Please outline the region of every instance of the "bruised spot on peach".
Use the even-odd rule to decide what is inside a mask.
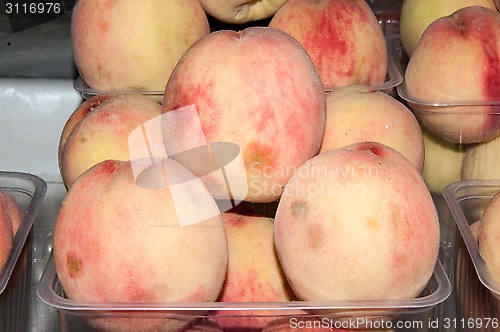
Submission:
[[[307,242],[309,247],[313,250],[317,250],[322,247],[321,246],[324,240],[322,239],[324,238],[322,229],[315,224],[312,224],[308,226],[307,233]]]
[[[77,278],[80,274],[82,267],[82,261],[76,254],[72,253],[68,253],[67,256],[67,264],[69,275],[73,279]]]
[[[309,207],[307,203],[304,201],[299,199],[295,199],[291,204],[291,213],[294,218],[305,218],[308,214]]]
[[[274,162],[276,159],[276,151],[270,145],[255,141],[251,141],[246,147],[244,151],[246,156],[245,160],[245,164],[251,169],[262,169],[267,166],[273,166]]]
[[[366,224],[368,228],[369,229],[375,231],[381,230],[380,229],[381,226],[380,223],[376,217],[370,217],[366,220]]]

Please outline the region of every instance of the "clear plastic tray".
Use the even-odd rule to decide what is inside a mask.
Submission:
[[[11,254],[4,269],[0,275],[0,331],[19,332],[27,332],[30,321],[31,288],[32,270],[32,226],[46,191],[46,183],[39,177],[25,173],[0,171],[0,191],[12,197],[24,213],[24,216],[14,238]]]
[[[389,54],[388,63],[388,71],[386,80],[382,85],[373,86],[373,89],[380,90],[389,93],[403,81],[402,71],[399,65],[399,58],[396,51],[397,41],[399,40],[399,36],[387,36],[386,39]],[[93,89],[89,87],[81,76],[78,76],[74,84],[74,88],[81,94],[84,99],[88,99],[96,95],[106,93],[114,93],[118,94],[129,93],[140,93],[150,97],[159,102],[162,102],[164,91],[131,91],[121,90],[109,91]],[[325,87],[326,91],[330,91],[332,89]]]
[[[418,98],[409,93],[408,88],[404,79],[404,73],[409,60],[398,37],[395,41],[395,48],[398,59],[403,75],[403,81],[396,87],[397,93],[401,99],[403,99],[424,127],[437,136],[452,143],[462,143],[461,138],[463,133],[468,132],[469,137],[475,135],[479,137],[484,136],[486,125],[478,128],[469,129],[469,125],[478,123],[487,122],[495,124],[495,127],[487,127],[488,135],[484,138],[478,138],[477,140],[464,143],[474,143],[483,142],[500,135],[500,100],[426,100]],[[492,108],[486,112],[485,107]],[[475,134],[470,131],[476,130]]]
[[[0,171],[0,191],[12,196],[16,202],[24,212],[24,217],[14,238],[12,252],[7,262],[6,266],[0,275],[0,294],[5,290],[28,237],[39,208],[46,191],[47,185],[44,180],[34,175],[20,172],[10,172]]]
[[[490,273],[486,264],[479,254],[479,247],[471,230],[470,226],[481,218],[483,210],[491,199],[500,189],[500,180],[464,180],[448,185],[444,191],[444,197],[450,208],[466,247],[478,277],[482,284],[491,291],[494,296],[500,297],[500,284],[494,280]]]
[[[114,303],[76,302],[65,297],[64,292],[56,274],[54,260],[51,254],[37,288],[39,297],[47,304],[57,309],[60,315],[61,325],[71,331],[81,328],[90,328],[84,321],[106,317],[138,318],[143,319],[152,318],[185,320],[193,316],[199,318],[194,326],[217,328],[217,320],[221,318],[239,320],[242,316],[255,317],[269,317],[268,330],[279,326],[284,319],[289,323],[291,319],[303,320],[318,317],[326,318],[333,324],[349,321],[366,322],[370,321],[374,324],[380,324],[384,321],[387,327],[396,327],[410,321],[421,321],[425,327],[434,307],[448,298],[451,293],[451,284],[439,260],[429,283],[420,297],[411,300],[373,301],[305,301],[277,302],[258,302],[254,303],[244,302],[174,303],[146,303],[142,302]],[[215,311],[219,311],[219,316],[211,315]]]

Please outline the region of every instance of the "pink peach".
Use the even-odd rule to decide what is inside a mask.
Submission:
[[[279,30],[266,27],[253,27],[238,32],[226,30],[214,32],[200,39],[184,54],[174,70],[166,86],[163,103],[165,113],[185,106],[194,105],[197,110],[206,142],[232,142],[241,149],[245,167],[248,190],[236,198],[256,202],[266,202],[275,201],[279,198],[292,170],[318,153],[325,125],[325,93],[321,80],[314,66],[300,44],[287,34]],[[186,129],[181,126],[177,129],[177,136],[186,135]],[[173,140],[167,136],[166,141]]]
[[[77,179],[62,202],[55,224],[53,247],[56,271],[65,293],[69,299],[80,302],[121,302],[126,304],[132,302],[163,302],[178,303],[215,301],[219,295],[226,275],[227,263],[227,243],[222,218],[218,215],[195,224],[182,225],[180,215],[185,210],[193,210],[195,201],[201,197],[214,209],[218,208],[206,188],[199,184],[195,193],[187,190],[182,191],[182,206],[177,205],[173,192],[160,175],[165,169],[169,177],[194,178],[193,174],[173,160],[166,159],[145,170],[154,182],[155,186],[147,187],[138,183],[133,175],[131,161],[124,162],[111,160],[101,162],[92,167]],[[185,311],[185,319],[146,318],[136,311],[131,318],[107,317],[93,319],[92,323],[111,331],[156,331],[162,328],[179,329],[194,321],[196,316],[188,316],[193,312]]]
[[[288,33],[302,44],[319,72],[325,87],[329,90],[336,87],[354,84],[377,85],[384,83],[387,74],[388,62],[388,50],[383,32],[373,11],[365,0],[289,0],[276,13],[268,26],[282,30]]]
[[[226,279],[220,295],[217,301],[224,302],[287,302],[296,299],[289,286],[281,268],[274,246],[273,225],[273,219],[257,215],[244,215],[232,212],[225,212],[223,216],[228,244],[228,269]],[[258,328],[262,328],[275,317],[276,312],[272,310],[246,310],[242,311],[232,310],[221,310],[216,312],[218,325],[224,328]]]
[[[411,299],[419,295],[429,282],[437,262],[440,243],[440,231],[437,211],[432,198],[419,172],[398,151],[376,142],[363,142],[320,154],[307,162],[296,171],[286,186],[277,209],[275,220],[275,237],[276,249],[284,272],[294,293],[302,300],[370,300]]]

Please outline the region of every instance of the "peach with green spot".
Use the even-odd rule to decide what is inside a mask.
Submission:
[[[275,218],[275,245],[284,272],[294,293],[302,300],[371,300],[410,299],[419,295],[430,279],[437,261],[439,248],[439,221],[433,200],[420,174],[404,156],[392,148],[377,142],[362,142],[322,153],[305,163],[290,179],[279,202]]]

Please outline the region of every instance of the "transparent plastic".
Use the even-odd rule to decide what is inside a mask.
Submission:
[[[470,226],[480,220],[484,209],[495,193],[500,192],[500,179],[498,180],[464,180],[451,184],[445,188],[444,197],[449,206],[457,225],[464,243],[466,247],[479,279],[485,287],[491,291],[495,296],[500,297],[500,283],[496,282],[491,275],[486,264],[479,254],[479,246],[473,234]]]
[[[433,134],[442,139],[451,143],[465,144],[485,142],[500,135],[500,100],[427,100],[415,97],[408,91],[408,87],[404,78],[404,74],[409,60],[403,48],[399,38],[395,43],[396,54],[398,54],[399,62],[403,75],[403,81],[396,87],[397,93],[401,99],[405,101],[408,106],[419,120],[423,126]]]
[[[195,325],[203,330],[208,327],[218,330],[218,319],[234,320],[236,326],[238,321],[244,317],[257,318],[267,317],[266,331],[278,328],[283,324],[288,325],[295,320],[302,321],[310,319],[326,319],[332,324],[340,325],[346,321],[358,323],[362,321],[366,324],[385,324],[392,327],[411,321],[421,321],[425,327],[434,307],[448,298],[451,293],[451,284],[439,260],[431,279],[423,293],[418,298],[407,300],[337,301],[301,301],[279,302],[233,302],[173,303],[152,303],[136,302],[114,303],[78,302],[67,298],[57,277],[52,253],[37,288],[39,297],[46,303],[58,310],[61,320],[61,326],[70,331],[78,329],[91,329],[92,322],[101,319],[126,318],[131,319],[149,319],[182,320],[188,321],[193,317],[197,318]],[[219,312],[217,316],[210,314],[215,311]]]
[[[5,290],[22,250],[29,235],[38,210],[45,194],[47,185],[44,180],[35,175],[19,172],[10,172],[0,171],[0,191],[5,193],[11,195],[24,212],[24,217],[14,238],[12,252],[7,262],[6,266],[0,275],[0,294]]]
[[[19,332],[26,332],[30,323],[31,286],[32,272],[32,227],[46,190],[46,183],[40,177],[25,173],[0,171],[0,192],[12,197],[23,212],[23,218],[13,240],[12,250],[4,270],[0,274],[0,331]]]

